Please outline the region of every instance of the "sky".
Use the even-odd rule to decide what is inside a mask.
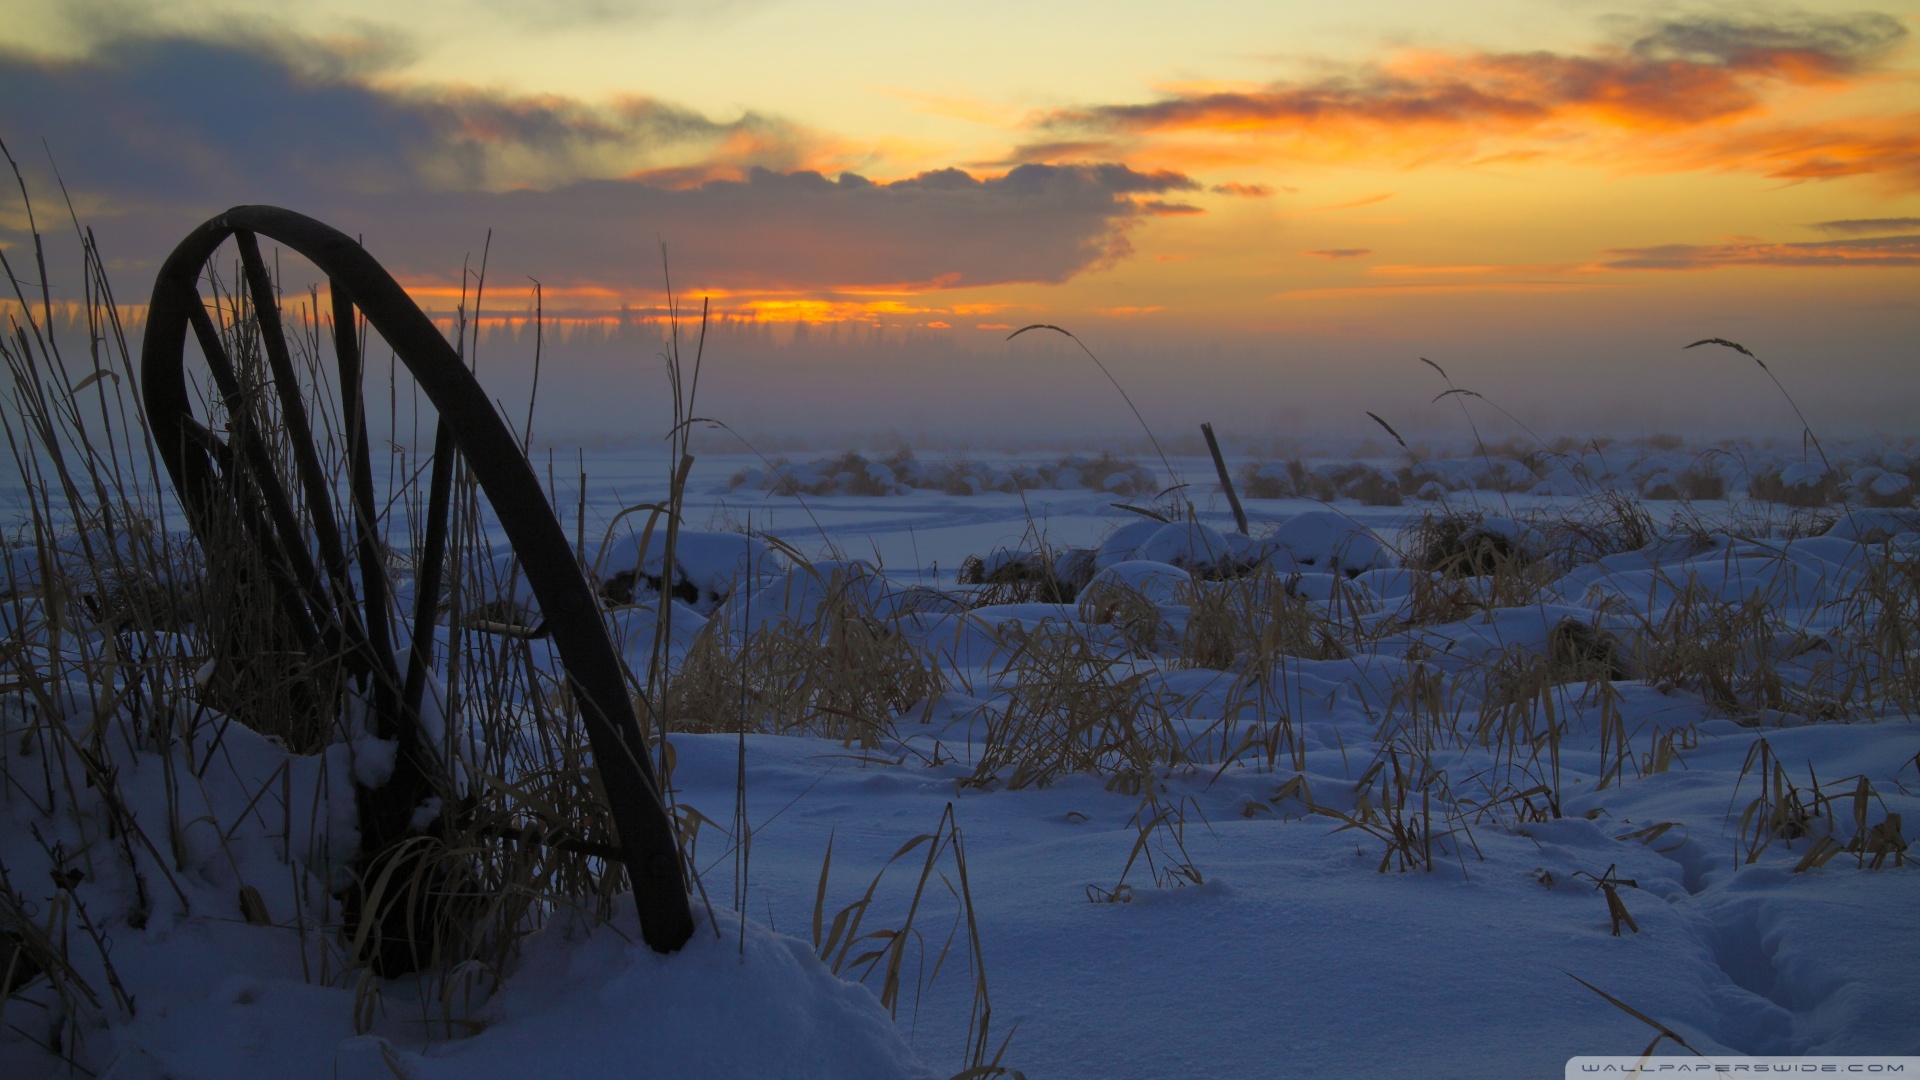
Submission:
[[[727,321],[713,338],[711,406],[755,431],[1021,438],[1136,431],[1124,403],[1069,341],[1005,337],[1031,322],[1066,326],[1101,357],[1154,423],[1178,431],[1209,418],[1248,436],[1367,429],[1372,410],[1410,430],[1445,432],[1461,418],[1422,356],[1535,428],[1570,433],[1799,434],[1791,408],[1743,357],[1680,348],[1708,335],[1740,340],[1767,361],[1819,429],[1913,433],[1920,404],[1920,4],[1598,4],[1560,0],[1314,4],[1077,2],[920,5],[851,0],[275,2],[0,0],[0,130],[49,223],[60,181],[110,258],[119,298],[136,306],[158,261],[194,224],[237,202],[283,204],[355,233],[429,309],[450,310],[484,251],[494,316],[524,314],[536,279],[553,329],[543,425],[556,432],[618,437],[655,424],[663,391],[654,323],[672,290]],[[506,398],[531,385],[525,334],[503,334],[493,372]],[[20,253],[27,219],[15,198],[0,202],[0,245]]]

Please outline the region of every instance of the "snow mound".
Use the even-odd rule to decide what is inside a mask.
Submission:
[[[1843,514],[1823,535],[1829,537],[1864,543],[1880,543],[1906,535],[1920,533],[1920,510],[1862,509]]]
[[[1119,588],[1137,592],[1157,604],[1171,604],[1177,602],[1176,596],[1182,587],[1191,583],[1193,577],[1187,570],[1164,562],[1144,560],[1128,560],[1104,567],[1095,573],[1084,591],[1088,595],[1096,594],[1103,588]]]
[[[1164,525],[1150,534],[1132,554],[1131,559],[1168,563],[1196,572],[1221,571],[1229,569],[1235,560],[1234,546],[1219,531],[1198,522],[1178,522]]]
[[[654,1075],[682,1078],[865,1077],[919,1080],[937,1075],[918,1059],[870,990],[834,976],[804,942],[768,930],[719,911],[679,953],[663,957],[642,944],[629,907],[612,927],[550,926],[528,941],[518,970],[460,1026],[478,1033],[463,1039],[424,1041],[418,1020],[401,1020],[402,1004],[367,1035],[354,1035],[352,989],[302,983],[296,971],[275,973],[241,954],[276,956],[271,930],[198,921],[179,928],[195,948],[175,948],[169,984],[130,986],[147,1006],[135,1020],[109,1032],[117,1048],[102,1076],[117,1080],[272,1077],[278,1080],[500,1080],[561,1076],[573,1080]],[[220,977],[214,967],[221,962],[251,973]]]
[[[680,1078],[812,1077],[931,1078],[937,1074],[918,1059],[870,990],[834,976],[804,942],[748,922],[744,928],[730,913],[718,912],[715,927],[704,922],[687,946],[673,956],[660,956],[641,944],[630,916],[621,936],[606,927],[579,941],[551,928],[528,943],[521,968],[476,1018],[487,1027],[471,1038],[396,1054],[409,1080],[502,1080],[563,1074],[570,1080],[658,1075]],[[370,1080],[394,1075],[377,1069],[365,1073]]]
[[[1297,515],[1281,523],[1272,537],[1300,563],[1324,571],[1340,571],[1352,576],[1372,569],[1392,566],[1394,561],[1389,550],[1381,539],[1369,529],[1334,511],[1316,510]]]
[[[675,596],[700,612],[710,612],[748,580],[756,580],[780,573],[786,568],[786,560],[761,538],[737,532],[680,531],[675,538],[673,589]],[[619,602],[641,602],[636,590],[641,584],[657,594],[662,584],[666,542],[665,530],[657,529],[648,537],[644,552],[639,534],[618,538],[607,546],[600,560],[600,571],[604,576],[603,591],[620,594],[609,597]]]

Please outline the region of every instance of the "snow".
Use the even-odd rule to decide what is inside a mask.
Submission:
[[[1137,592],[1157,604],[1168,605],[1176,603],[1182,587],[1192,583],[1192,575],[1182,568],[1162,561],[1146,560],[1127,560],[1104,567],[1095,573],[1085,591],[1089,594],[1098,594],[1102,588],[1116,587]]]
[[[674,536],[674,571],[671,577],[672,589],[692,591],[690,605],[705,615],[748,580],[757,580],[783,571],[787,560],[761,539],[736,532],[682,530]],[[597,561],[603,581],[624,573],[652,580],[641,583],[658,595],[668,540],[663,526],[650,531],[630,532],[605,545]]]
[[[677,955],[663,958],[640,943],[630,913],[607,926],[545,929],[526,945],[519,971],[484,1005],[455,1014],[478,1031],[469,1038],[423,1043],[408,1024],[381,1023],[368,1035],[352,1035],[353,990],[308,984],[284,971],[286,931],[195,923],[140,951],[165,972],[129,971],[141,979],[140,1016],[112,1031],[116,1057],[104,1075],[115,1080],[159,1080],[166,1077],[273,1077],[354,1080],[482,1080],[550,1076],[613,1078],[645,1073],[679,1077],[878,1077],[920,1080],[933,1077],[865,987],[838,979],[823,968],[806,942],[782,935],[722,913]],[[382,993],[402,997],[410,988],[390,985]]]
[[[76,972],[96,993],[80,1063],[117,1080],[169,1077],[945,1076],[961,1068],[975,1023],[973,964],[982,964],[992,1003],[990,1049],[1011,1033],[1003,1061],[1032,1077],[1433,1075],[1470,1058],[1489,1075],[1555,1075],[1573,1054],[1636,1053],[1654,1033],[1571,978],[1589,981],[1713,1053],[1920,1053],[1911,1005],[1920,998],[1920,877],[1912,863],[1870,871],[1851,852],[1797,871],[1819,838],[1850,839],[1856,784],[1871,785],[1867,824],[1920,818],[1920,724],[1884,707],[1818,723],[1786,706],[1730,714],[1697,689],[1632,679],[1566,682],[1541,691],[1565,729],[1548,753],[1466,737],[1418,743],[1422,709],[1473,722],[1498,713],[1498,664],[1552,660],[1554,634],[1568,623],[1615,636],[1627,656],[1688,596],[1768,605],[1763,653],[1789,687],[1819,689],[1835,647],[1846,648],[1872,560],[1920,550],[1914,510],[1850,508],[1821,536],[1792,539],[1681,530],[1562,573],[1535,601],[1405,626],[1435,576],[1400,566],[1401,531],[1419,509],[1248,498],[1254,537],[1239,537],[1218,500],[1190,491],[1199,520],[1169,525],[1111,505],[1112,458],[970,464],[951,495],[904,462],[822,477],[803,507],[738,458],[701,461],[690,511],[673,572],[698,598],[668,603],[669,665],[710,634],[728,642],[784,619],[810,625],[826,603],[849,604],[938,658],[948,689],[894,717],[896,737],[865,751],[810,737],[674,734],[674,802],[701,812],[699,933],[670,958],[647,950],[621,897],[607,920],[555,911],[505,972],[469,971],[464,994],[442,1003],[416,978],[366,982],[323,961],[329,894],[356,850],[352,786],[392,769],[392,745],[365,735],[301,756],[211,712],[170,747],[146,742],[134,715],[82,679],[49,686],[30,712],[98,748],[101,788],[38,782],[52,752],[18,696],[6,698],[0,865],[37,920],[84,908],[110,946],[68,934]],[[1183,755],[1135,788],[1084,772],[1021,788],[977,769],[1047,628],[1076,632],[1114,666],[1086,675],[1122,687]],[[1241,658],[1224,670],[1179,667],[1174,644],[1224,560],[1272,567],[1291,593],[1380,632],[1349,656]],[[956,856],[944,855],[917,917],[896,1015],[879,1002],[880,976],[818,958],[812,923],[872,894],[868,928],[902,926],[919,869],[889,860],[951,814],[964,839],[965,881],[982,952],[940,951],[962,917]],[[1145,598],[1161,623],[1148,640],[1101,621],[1099,604],[1016,603],[969,609],[943,595],[963,557],[1045,547],[1094,552],[1090,597],[1124,588]],[[1449,500],[1490,513],[1480,525],[1525,547],[1542,541],[1524,520],[1553,497],[1461,493],[1477,485],[1566,488],[1612,477],[1631,491],[1691,460],[1612,453],[1565,459],[1542,477],[1469,455],[1425,463]],[[10,999],[0,1021],[0,1076],[65,1076],[65,1066],[37,1045],[66,1029],[42,982]],[[1740,815],[1759,795],[1761,748],[1800,789],[1838,795],[1801,835],[1756,846]],[[1434,774],[1430,864],[1407,867],[1376,831],[1393,768]],[[645,671],[660,623],[657,593],[609,613],[616,644],[634,671]],[[616,538],[602,562],[661,577],[658,529],[643,559],[636,537]],[[0,603],[10,640],[31,642],[47,618],[37,601]],[[746,516],[811,560],[802,566],[726,527]],[[600,521],[663,488],[592,493]],[[1516,812],[1528,788],[1553,778],[1558,814]],[[729,831],[739,802],[753,831],[743,874]],[[154,846],[117,840],[110,795]],[[1614,929],[1601,881],[1611,882],[1638,929]],[[38,582],[39,555],[12,547],[9,567]],[[246,922],[242,890],[257,890],[269,923]],[[1888,452],[1867,489],[1906,465]],[[1210,462],[1175,459],[1186,475],[1210,478]],[[1183,828],[1141,827],[1172,807]],[[1461,590],[1486,600],[1493,583],[1464,578]],[[200,660],[179,654],[177,678],[190,682]],[[108,959],[132,1007],[108,990]]]
[[[1369,529],[1345,514],[1330,510],[1312,510],[1286,518],[1272,534],[1273,540],[1288,551],[1300,563],[1320,568],[1343,571],[1351,576],[1373,569],[1389,567],[1393,563],[1385,544]]]

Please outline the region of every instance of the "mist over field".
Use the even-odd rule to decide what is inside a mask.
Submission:
[[[1339,339],[1305,335],[1225,342],[1098,323],[1076,332],[1127,391],[1160,439],[1197,438],[1198,424],[1211,421],[1229,440],[1340,444],[1382,435],[1366,413],[1378,413],[1408,437],[1447,442],[1472,439],[1455,400],[1433,401],[1447,386],[1419,357],[1442,363],[1457,385],[1480,392],[1519,421],[1476,401],[1474,415],[1490,438],[1531,438],[1519,423],[1548,439],[1680,434],[1699,443],[1725,437],[1799,439],[1798,423],[1771,383],[1746,359],[1681,349],[1699,337],[1677,320],[1601,344],[1577,334],[1488,342]],[[904,443],[915,446],[1048,447],[1143,439],[1120,394],[1072,343],[1038,331],[1005,343],[1005,331],[880,331],[860,326],[768,330],[724,324],[709,335],[699,409],[753,438],[823,448]],[[646,330],[607,333],[585,330],[548,346],[537,425],[547,440],[645,438],[671,424],[663,405],[659,339]],[[1909,432],[1920,409],[1920,380],[1885,377],[1902,354],[1837,330],[1838,342],[1788,335],[1770,338],[1766,356],[1821,430],[1850,436]],[[519,401],[530,386],[531,343],[524,331],[517,339],[485,337],[486,380],[503,401]]]

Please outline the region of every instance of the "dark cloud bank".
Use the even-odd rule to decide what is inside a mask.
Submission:
[[[834,180],[804,168],[817,140],[789,123],[752,113],[726,123],[657,100],[634,98],[603,104],[452,88],[395,89],[378,82],[378,52],[256,35],[215,41],[172,37],[107,41],[82,60],[64,62],[0,50],[0,133],[17,152],[45,138],[66,181],[113,254],[136,266],[151,265],[191,226],[236,202],[268,202],[304,211],[357,234],[397,273],[445,273],[492,228],[494,254],[551,285],[657,286],[659,240],[669,244],[678,276],[689,284],[732,289],[979,285],[1013,281],[1056,282],[1125,254],[1127,230],[1148,215],[1195,212],[1161,196],[1200,188],[1185,176],[1108,164],[1022,166],[984,179],[952,168],[882,184],[848,173]]]

